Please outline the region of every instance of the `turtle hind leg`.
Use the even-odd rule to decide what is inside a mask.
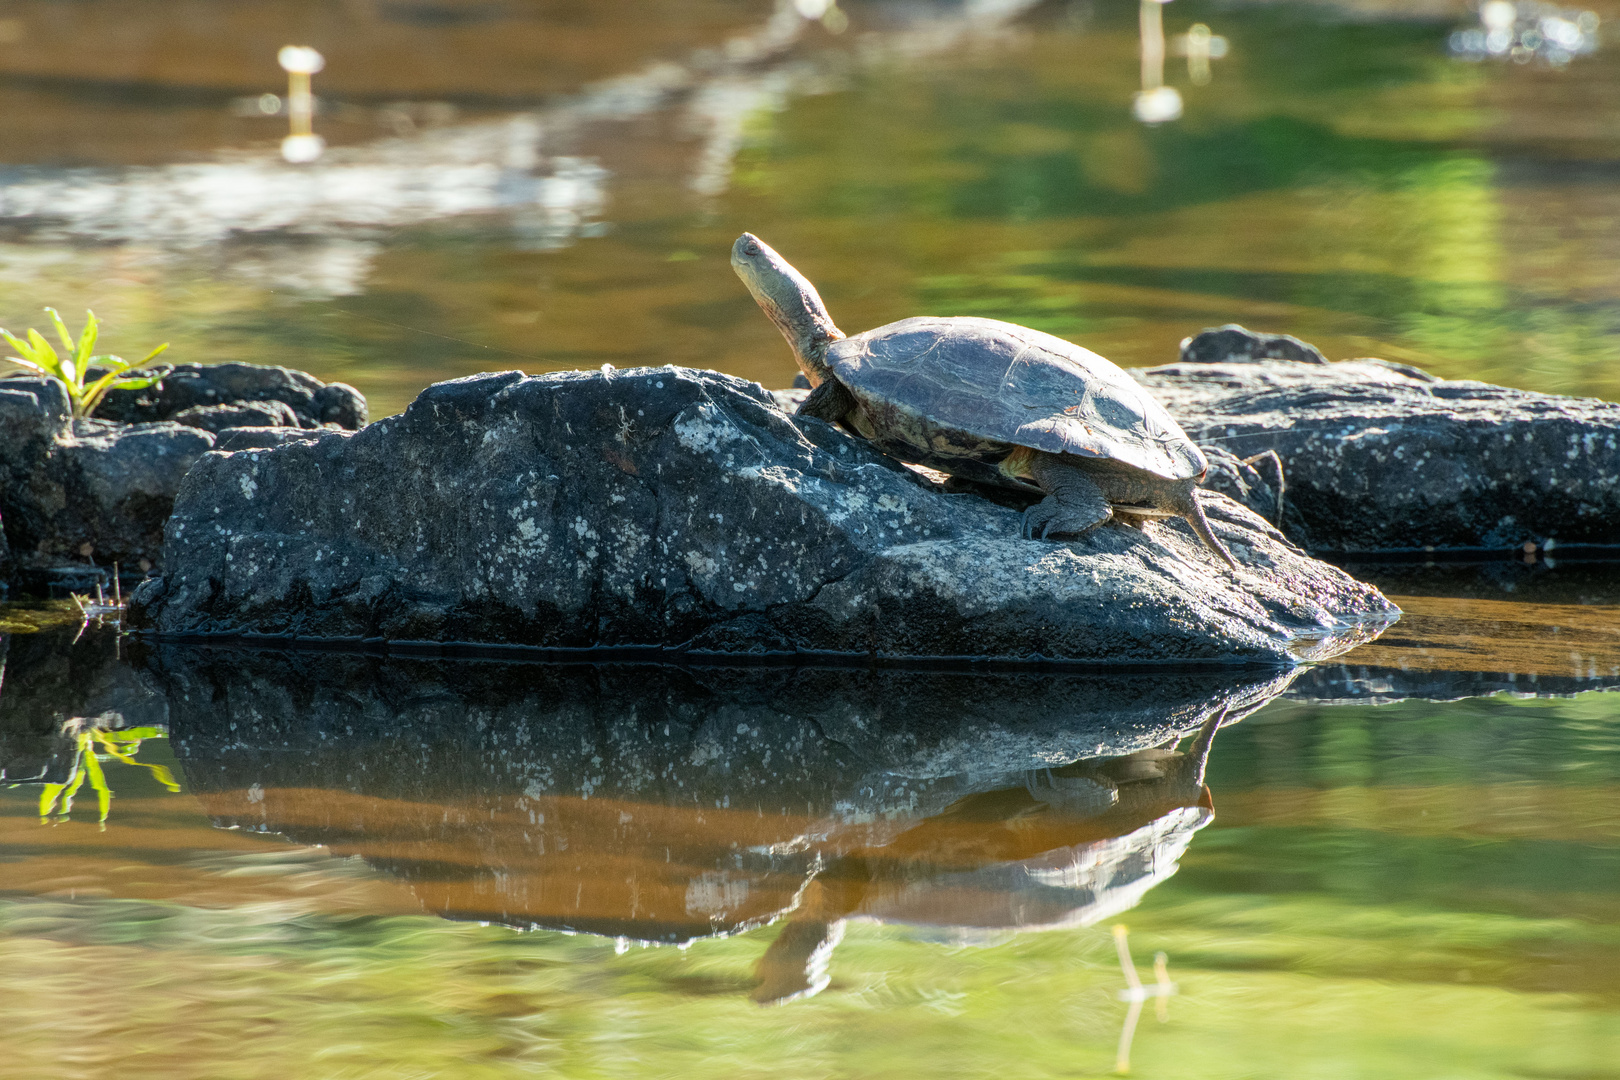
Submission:
[[[1214,534],[1197,500],[1195,481],[1188,480],[1173,493],[1174,501],[1168,508],[1188,522],[1194,532],[1207,546],[1224,560],[1234,572],[1240,567],[1227,548]]]
[[[1273,523],[1278,530],[1283,530],[1284,514],[1284,500],[1286,488],[1286,479],[1283,464],[1276,450],[1268,449],[1240,461],[1261,473],[1260,465],[1265,464],[1274,475],[1264,477],[1272,484],[1275,495]]]
[[[811,391],[809,395],[800,405],[794,415],[817,418],[831,424],[841,423],[856,407],[857,403],[853,394],[840,382],[834,378],[827,378]]]
[[[1057,535],[1079,535],[1106,523],[1113,515],[1112,507],[1100,487],[1082,470],[1045,453],[1037,453],[1030,459],[1030,474],[1047,497],[1024,512],[1022,532],[1025,539],[1041,539]]]

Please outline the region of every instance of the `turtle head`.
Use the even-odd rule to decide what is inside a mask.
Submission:
[[[828,344],[844,337],[831,320],[817,292],[807,279],[773,249],[750,233],[743,233],[732,246],[731,265],[761,308],[781,332],[792,348],[799,366],[815,386],[831,374],[824,358]]]

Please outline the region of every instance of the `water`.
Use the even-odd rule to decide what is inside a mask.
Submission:
[[[88,3],[77,43],[61,19],[32,31],[28,74],[9,78],[0,138],[9,167],[0,181],[0,326],[37,323],[39,306],[96,307],[125,353],[171,339],[173,359],[283,362],[358,385],[385,416],[433,380],[485,369],[691,363],[784,383],[792,361],[727,267],[730,240],[754,230],[805,269],[850,332],[924,311],[1001,316],[1074,338],[1127,365],[1169,361],[1181,337],[1227,320],[1297,333],[1337,356],[1374,355],[1529,388],[1616,398],[1617,70],[1602,53],[1562,67],[1458,62],[1445,46],[1466,11],[1434,21],[1346,21],[1332,5],[1220,6],[1189,0],[1167,10],[1171,35],[1202,19],[1232,43],[1207,86],[1191,86],[1174,56],[1167,69],[1187,101],[1183,120],[1150,128],[1131,119],[1137,24],[1129,4],[995,3],[967,8],[894,2],[861,3],[846,34],[771,20],[763,4],[653,5],[638,19],[616,4],[522,17],[501,7],[359,4],[323,13],[266,4],[260,20],[177,5],[133,39],[110,3]],[[315,86],[329,101],[317,124],[334,146],[324,165],[300,172],[280,166],[274,148],[286,120],[239,112],[282,85],[270,34],[307,37],[333,54]],[[220,41],[212,48],[183,48],[204,27]],[[99,82],[83,53],[106,56]]]
[[[1620,583],[1603,564],[1501,562],[1479,566],[1358,566],[1408,613],[1378,640],[1299,672],[1134,676],[501,664],[147,647],[44,604],[1,607],[0,769],[0,878],[0,1073],[15,1077],[1022,1076],[1226,1076],[1613,1076],[1620,1037]],[[1619,398],[1620,85],[1610,46],[1566,64],[1458,61],[1446,49],[1468,10],[1331,4],[1169,5],[1168,33],[1204,21],[1232,47],[1201,86],[1171,57],[1183,118],[1150,128],[1130,118],[1138,78],[1134,5],[849,3],[842,35],[761,3],[537,5],[167,5],[144,12],[92,0],[0,12],[0,209],[0,326],[39,325],[38,307],[95,308],[124,355],[171,338],[174,359],[283,362],[359,385],[383,416],[433,380],[490,368],[688,362],[785,385],[792,360],[725,264],[733,236],[754,230],[805,269],[846,331],[924,312],[1001,316],[1070,337],[1129,365],[1168,361],[1182,336],[1227,320],[1301,335],[1336,357],[1371,354],[1519,387]],[[322,48],[324,163],[299,173],[276,164],[285,119],[254,111],[282,85],[273,49],[294,40]],[[1148,992],[1132,1028],[1115,926]]]

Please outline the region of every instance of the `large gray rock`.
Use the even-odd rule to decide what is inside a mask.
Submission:
[[[1060,659],[1104,662],[1211,661],[1279,665],[1344,648],[1350,628],[1394,613],[1378,591],[1306,556],[1254,514],[1221,496],[1209,496],[1208,516],[1245,569],[1234,576],[1177,519],[1139,529],[1110,525],[1071,543],[1020,541],[1018,513],[971,494],[952,494],[820,421],[789,419],[761,387],[727,376],[670,367],[613,373],[491,374],[431,386],[406,412],[351,435],[337,432],[271,449],[207,455],[187,475],[165,536],[166,574],[142,586],[130,615],[136,625],[168,635],[255,633],[333,638],[508,643],[555,648],[646,646],[718,651]]]
[[[118,415],[74,420],[64,388],[52,379],[10,377],[0,380],[0,592],[9,586],[36,593],[64,583],[78,588],[116,562],[133,574],[160,563],[163,526],[188,468],[216,445],[216,432],[243,423],[278,425],[292,436],[321,425],[363,423],[365,403],[351,387],[324,384],[300,372],[233,364],[218,372],[189,365],[165,375],[163,389],[120,392],[121,407],[100,410]],[[242,441],[234,429],[222,431],[234,443]],[[232,392],[250,396],[232,400]]]
[[[1620,546],[1620,404],[1522,391],[1471,381],[1446,381],[1412,367],[1375,360],[1317,363],[1296,347],[1287,350],[1301,359],[1274,359],[1276,341],[1296,342],[1224,327],[1184,342],[1181,362],[1131,373],[1163,403],[1196,442],[1222,446],[1239,458],[1274,449],[1284,463],[1287,485],[1286,533],[1310,552],[1338,557],[1355,553],[1514,549],[1525,543]]]

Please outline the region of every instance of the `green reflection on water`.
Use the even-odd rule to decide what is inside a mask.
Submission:
[[[209,865],[240,882],[292,881],[285,891],[217,909],[116,899],[15,898],[0,902],[0,1020],[17,1076],[58,1076],[65,1062],[119,1062],[119,1074],[214,1077],[278,1075],[385,1076],[1065,1076],[1108,1075],[1125,1007],[1116,997],[1123,983],[1106,926],[1025,934],[993,948],[952,947],[939,931],[855,923],[832,959],[832,985],[818,997],[768,1009],[747,1001],[755,963],[777,928],[676,948],[616,950],[602,939],[443,922],[422,916],[331,913],[296,901],[330,881],[377,876],[344,860],[310,861],[266,838],[263,855],[222,856]],[[1377,1077],[1610,1076],[1620,1045],[1620,694],[1592,693],[1565,700],[1485,699],[1335,707],[1280,702],[1220,734],[1208,774],[1217,816],[1183,857],[1183,869],[1126,916],[1138,958],[1164,949],[1180,989],[1162,1026],[1149,1013],[1135,1039],[1134,1074],[1158,1077],[1291,1077],[1307,1074]]]

